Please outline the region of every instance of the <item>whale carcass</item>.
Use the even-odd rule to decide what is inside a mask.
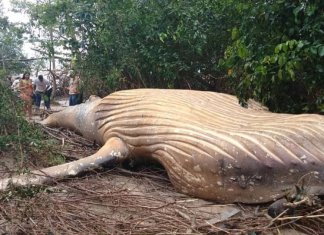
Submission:
[[[82,171],[101,165],[109,161],[121,161],[131,158],[150,158],[159,162],[164,166],[173,185],[178,191],[192,196],[224,203],[242,202],[247,203],[259,203],[272,201],[282,197],[303,179],[309,193],[319,195],[324,194],[324,117],[316,114],[306,114],[298,115],[271,113],[256,102],[250,100],[248,108],[241,107],[236,97],[231,95],[213,92],[184,90],[140,89],[115,92],[104,98],[93,98],[82,104],[70,107],[49,116],[42,124],[49,126],[58,126],[73,129],[89,139],[94,140],[102,145],[101,149],[95,154],[77,161],[36,171],[28,176],[22,175],[0,181],[3,190],[10,182],[19,185],[44,183],[54,178],[75,175]]]

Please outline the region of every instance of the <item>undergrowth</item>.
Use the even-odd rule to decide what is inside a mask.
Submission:
[[[60,156],[55,155],[56,144],[45,136],[38,124],[28,122],[23,115],[22,104],[21,100],[7,87],[0,83],[0,153],[11,156],[17,160],[17,168],[13,170],[20,173],[27,168],[27,161],[37,166],[48,166],[64,162],[64,159]]]

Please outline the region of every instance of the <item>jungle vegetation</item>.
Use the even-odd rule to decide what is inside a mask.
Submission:
[[[324,111],[323,101],[324,97],[324,13],[324,2],[320,0],[250,0],[198,0],[194,1],[186,0],[71,0],[40,0],[35,3],[15,0],[18,9],[30,15],[30,23],[25,26],[25,32],[30,36],[30,41],[38,44],[43,54],[50,56],[58,55],[63,48],[69,51],[73,62],[74,69],[81,71],[83,76],[88,78],[86,87],[100,96],[119,89],[143,87],[198,89],[232,93],[238,96],[242,104],[249,98],[254,98],[269,107],[271,111],[292,113],[311,112],[319,113]]]

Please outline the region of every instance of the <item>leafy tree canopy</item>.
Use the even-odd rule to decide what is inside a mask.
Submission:
[[[225,51],[225,57],[222,63],[226,65],[230,72],[230,78],[232,86],[243,103],[247,98],[252,97],[267,105],[270,109],[275,111],[296,113],[305,112],[324,112],[324,16],[323,12],[324,2],[320,0],[304,1],[287,0],[269,1],[244,1],[236,6],[240,23],[236,24],[231,30],[231,43]]]
[[[0,77],[4,77],[10,73],[19,73],[23,71],[27,64],[19,59],[24,59],[22,52],[23,39],[23,35],[24,31],[23,28],[13,24],[8,21],[7,17],[0,17],[0,60],[1,64],[0,69]],[[3,15],[2,10],[0,10],[0,15]]]
[[[118,89],[145,87],[200,89],[236,93],[243,105],[248,98],[253,98],[268,106],[272,111],[297,113],[304,112],[323,112],[323,63],[324,54],[323,29],[323,0],[280,0],[276,1],[268,0],[245,1],[241,0],[198,0],[194,1],[186,0],[104,0],[62,0],[40,1],[24,5],[31,18],[30,26],[43,29],[43,34],[52,33],[51,40],[42,40],[41,45],[49,55],[55,55],[60,48],[71,52],[72,68],[80,72],[85,79],[86,88],[100,95]]]

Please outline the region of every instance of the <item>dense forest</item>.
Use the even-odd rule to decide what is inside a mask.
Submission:
[[[4,80],[5,75],[19,72],[39,66],[47,66],[44,62],[37,60],[22,60],[21,46],[24,41],[32,42],[44,58],[61,58],[63,66],[66,62],[65,58],[72,60],[72,67],[80,73],[85,81],[86,89],[102,96],[119,89],[146,87],[196,89],[225,92],[235,94],[239,97],[242,104],[249,98],[254,98],[269,107],[271,111],[296,113],[309,112],[320,113],[324,111],[324,40],[324,2],[320,0],[283,0],[275,1],[269,0],[259,1],[223,0],[219,1],[207,0],[190,1],[186,0],[159,1],[141,0],[104,1],[84,0],[52,0],[34,2],[14,1],[15,9],[29,15],[31,21],[27,24],[11,24],[6,17],[1,17],[0,54],[2,63],[0,74]]]

